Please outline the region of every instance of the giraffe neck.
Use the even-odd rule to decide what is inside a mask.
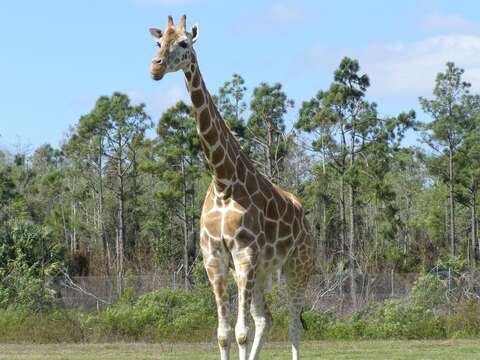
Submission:
[[[201,146],[213,176],[216,193],[224,196],[227,195],[233,184],[237,179],[236,165],[239,157],[245,157],[235,136],[231,133],[213,101],[203,81],[195,55],[194,55],[191,63],[188,68],[184,69],[187,87],[191,98],[193,110],[196,118],[196,126],[200,141]]]

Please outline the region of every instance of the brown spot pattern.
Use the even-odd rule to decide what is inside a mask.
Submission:
[[[221,223],[222,213],[219,211],[212,211],[204,220],[204,225],[210,235],[215,237],[219,237],[221,233]]]
[[[277,219],[278,217],[278,213],[276,205],[274,201],[273,200],[269,200],[266,211],[266,216],[271,219]]]
[[[198,108],[199,107],[203,105],[204,101],[204,96],[201,90],[194,90],[191,95],[192,102],[194,106]]]
[[[238,160],[236,162],[236,167],[237,179],[243,183],[245,182],[245,177],[246,169],[242,161]]]
[[[213,126],[212,126],[208,132],[203,134],[203,136],[205,140],[210,146],[214,145],[217,141],[218,140],[218,136],[217,132]],[[223,149],[222,150],[223,152]]]
[[[253,194],[258,188],[257,183],[255,178],[251,172],[247,172],[246,182],[247,191],[251,194]]]
[[[287,209],[285,214],[283,218],[283,219],[286,223],[291,224],[293,220],[294,216],[294,212],[293,207],[291,204],[287,204]]]
[[[275,241],[277,236],[277,223],[274,221],[273,221],[266,219],[265,224],[265,234],[269,242]]]
[[[247,193],[245,189],[242,184],[236,183],[233,186],[233,190],[232,195],[235,201],[245,208],[247,208],[250,204],[250,200]]]
[[[250,207],[243,217],[243,226],[249,229],[252,233],[256,234],[259,230],[258,217],[258,210],[254,207]]]
[[[283,237],[291,232],[291,230],[290,225],[285,223],[286,222],[280,221],[279,224],[279,237]]]
[[[208,111],[208,109],[204,108],[206,109],[203,109],[199,116],[199,126],[200,130],[202,133],[206,131],[207,131],[211,124],[210,119],[210,115]]]
[[[197,88],[198,87],[200,83],[200,78],[199,73],[198,71],[194,73],[192,84],[193,88]]]
[[[223,228],[223,235],[227,235],[228,236],[233,237],[237,229],[240,227],[242,219],[242,215],[237,213],[230,213],[226,218],[224,221]]]
[[[212,156],[212,162],[213,164],[217,164],[221,162],[223,160],[224,156],[225,155],[222,147],[221,146],[217,146],[217,148],[213,151]]]
[[[274,248],[272,246],[268,245],[266,245],[265,250],[265,259],[268,260],[272,259],[274,255]]]

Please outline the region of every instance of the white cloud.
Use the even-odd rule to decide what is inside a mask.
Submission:
[[[430,15],[423,19],[422,25],[425,29],[437,31],[458,32],[471,32],[478,31],[480,28],[479,24],[466,19],[462,16],[458,14],[451,14],[441,15],[438,14],[434,15]]]
[[[326,67],[337,66],[343,56],[355,57],[360,61],[361,70],[369,75],[371,82],[370,94],[376,96],[411,96],[430,95],[433,88],[436,75],[439,71],[444,71],[446,62],[453,61],[458,66],[465,69],[465,79],[471,82],[474,90],[480,91],[480,36],[470,35],[446,35],[433,37],[414,42],[378,45],[354,50],[344,51],[340,49],[314,49],[311,54],[309,64],[317,68],[321,66]]]

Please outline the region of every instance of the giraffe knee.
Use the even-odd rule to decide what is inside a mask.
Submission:
[[[242,346],[246,344],[247,342],[247,334],[242,333],[237,336],[237,341],[238,345]]]
[[[222,324],[221,323],[217,330],[217,340],[220,348],[229,348],[230,344],[231,337],[230,336],[230,332],[231,330],[229,326],[222,326]]]
[[[238,326],[238,324],[235,330],[235,336],[237,341],[237,345],[242,346],[246,344],[248,339],[249,329],[247,326]]]
[[[228,346],[229,340],[228,342],[228,337],[224,336],[219,336],[218,339],[218,343],[221,348],[227,348]]]

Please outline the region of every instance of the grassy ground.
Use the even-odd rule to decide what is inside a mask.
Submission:
[[[48,360],[87,360],[100,359],[104,360],[177,359],[190,359],[203,360],[218,359],[217,349],[214,344],[187,344],[183,343],[171,344],[116,343],[114,344],[47,344],[43,345],[25,344],[0,344],[0,359],[33,360],[41,359]],[[302,359],[328,359],[343,360],[350,359],[354,360],[361,359],[377,360],[378,359],[401,360],[433,359],[437,360],[480,359],[480,342],[476,340],[444,340],[440,341],[362,341],[340,342],[303,342]],[[264,348],[262,360],[274,360],[290,359],[289,345],[284,343],[270,343]],[[232,359],[237,359],[236,354],[232,354]]]

